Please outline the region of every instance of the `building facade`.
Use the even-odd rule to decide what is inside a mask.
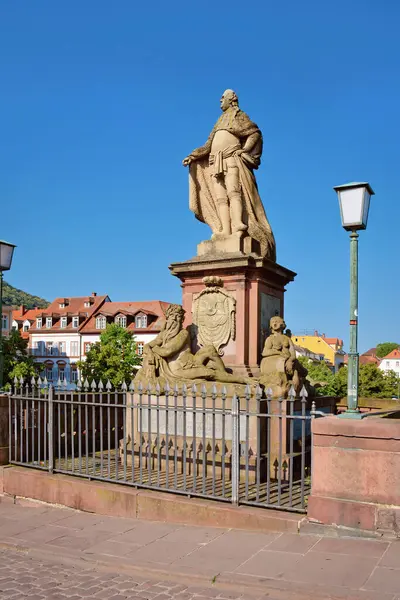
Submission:
[[[301,334],[293,334],[292,339],[294,344],[302,347],[318,355],[323,355],[328,366],[336,373],[345,363],[345,357],[346,353],[343,349],[343,340],[336,338],[330,338],[325,336],[325,334],[320,334],[316,330],[313,335]]]
[[[68,297],[58,298],[52,302],[48,308],[36,310],[34,323],[29,327],[29,351],[34,356],[35,360],[43,365],[42,374],[50,381],[55,383],[59,381],[74,385],[78,378],[78,373],[76,363],[82,358],[82,350],[80,328],[98,308],[109,301],[108,295],[98,296],[93,292],[89,297]]]
[[[395,349],[384,357],[381,360],[379,367],[382,371],[386,372],[393,371],[400,377],[400,349]]]
[[[13,310],[11,306],[3,305],[2,308],[1,323],[2,335],[6,337],[8,336],[12,327],[12,316]]]
[[[125,328],[135,336],[138,354],[141,355],[145,344],[153,340],[157,336],[165,322],[165,313],[170,303],[159,301],[145,301],[141,302],[108,302],[97,308],[85,322],[80,329],[80,333],[82,341],[82,357],[84,358],[93,343],[99,342],[101,334],[105,329],[108,324],[115,323]]]

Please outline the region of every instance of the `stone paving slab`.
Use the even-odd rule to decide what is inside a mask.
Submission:
[[[258,598],[312,598],[316,600],[322,598],[357,600],[400,600],[400,541],[390,541],[343,538],[327,538],[323,536],[282,533],[262,533],[207,527],[198,527],[102,516],[34,503],[15,504],[0,501],[0,598],[105,598],[142,598],[146,600],[203,600],[216,597],[228,600]],[[104,569],[112,569],[113,576],[107,578]],[[189,585],[190,581],[196,581],[198,586]]]

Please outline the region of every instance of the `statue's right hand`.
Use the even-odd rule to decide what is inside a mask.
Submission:
[[[183,163],[182,161],[183,166],[189,166],[193,160],[192,155],[191,157],[190,155],[185,158],[184,157]]]

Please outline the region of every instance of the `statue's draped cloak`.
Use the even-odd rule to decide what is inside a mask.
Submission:
[[[209,225],[214,233],[222,232],[222,225],[220,220],[211,178],[213,170],[209,165],[209,157],[212,141],[216,132],[223,129],[228,131],[239,139],[243,147],[246,140],[250,135],[258,134],[258,139],[251,153],[233,154],[239,171],[244,206],[243,219],[247,226],[248,235],[259,242],[262,256],[274,261],[276,260],[276,253],[275,240],[261,200],[253,170],[258,168],[262,152],[262,134],[256,124],[251,121],[247,114],[236,107],[232,107],[222,114],[213,129],[205,145],[190,154],[197,159],[190,163],[189,178],[189,206],[197,219]]]

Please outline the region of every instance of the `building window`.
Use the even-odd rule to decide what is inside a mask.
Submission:
[[[135,321],[136,325],[136,328],[146,328],[147,326],[147,316],[145,315],[139,315],[141,316],[137,316]]]
[[[123,315],[118,315],[115,319],[115,323],[121,327],[126,328],[127,324],[127,317]]]
[[[90,350],[92,343],[88,342],[85,342],[84,345],[84,354],[86,355]]]
[[[58,371],[58,377],[61,382],[64,382],[65,380],[65,366],[59,366]]]
[[[42,328],[42,318],[37,318],[36,321],[36,326],[38,329]]]
[[[97,318],[96,316],[96,329],[105,329],[106,327],[106,317],[102,316],[98,316]]]
[[[398,369],[399,365],[399,361],[396,361],[396,366]]]
[[[75,341],[72,341],[70,344],[70,354],[75,357],[79,356],[79,342]]]
[[[53,370],[51,366],[46,366],[45,371],[45,376],[48,381],[52,381],[53,377]]]
[[[145,342],[137,342],[136,345],[136,350],[138,355],[141,356],[143,355],[144,343]]]
[[[91,305],[92,304],[88,301],[87,300],[84,304],[84,307],[90,307]]]
[[[79,317],[73,317],[72,320],[72,327],[74,328],[78,328],[79,326]]]
[[[8,328],[8,319],[7,315],[2,314],[2,328],[3,330],[7,330]]]
[[[23,331],[25,332],[29,331],[29,325],[23,325]]]
[[[63,317],[61,317],[60,323],[60,327],[62,328],[66,328],[67,326],[67,317],[65,316]]]
[[[66,342],[59,342],[58,345],[59,353],[60,355],[64,354],[65,356],[66,352]]]
[[[72,367],[71,370],[71,381],[72,383],[76,383],[78,380],[78,373],[77,368]]]
[[[51,328],[52,326],[52,317],[46,317],[46,328]]]

